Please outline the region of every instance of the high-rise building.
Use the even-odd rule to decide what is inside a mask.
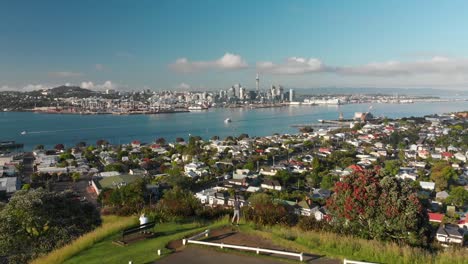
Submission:
[[[235,97],[236,93],[235,95],[236,91],[235,93],[235,88],[233,85],[230,89],[229,87],[228,93],[228,97]]]
[[[256,91],[258,95],[259,89],[259,80],[260,82],[259,78],[259,74],[257,72],[256,79]]]
[[[292,102],[293,102],[295,98],[294,99],[295,96],[294,91],[295,90],[291,89],[289,91],[289,101]]]
[[[284,90],[282,86],[280,85],[278,85],[277,91],[278,93],[278,97],[279,95],[280,100],[284,100]]]
[[[239,90],[239,98],[241,99],[245,99],[246,95],[246,89],[244,87],[240,87]]]

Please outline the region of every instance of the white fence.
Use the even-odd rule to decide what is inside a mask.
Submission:
[[[183,239],[183,245],[190,243],[194,244],[198,244],[208,246],[212,246],[222,248],[220,249],[226,248],[243,250],[256,252],[257,254],[264,253],[268,253],[282,255],[297,257],[298,257],[300,261],[303,261],[303,253],[297,253],[278,250],[266,249],[255,247],[251,247],[241,246],[229,244],[219,243],[201,241],[195,240],[197,239],[204,236],[208,237],[209,235],[209,230],[205,230],[205,231],[201,233],[191,237],[187,239]]]

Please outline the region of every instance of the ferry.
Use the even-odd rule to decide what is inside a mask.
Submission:
[[[22,131],[21,134],[22,135],[26,135],[28,133],[26,131]]]
[[[231,119],[229,118],[227,118],[223,121],[226,123],[230,123],[231,121]]]

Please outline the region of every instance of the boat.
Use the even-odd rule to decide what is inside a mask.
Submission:
[[[188,109],[190,111],[196,111],[207,110],[208,108],[204,106],[196,105],[198,106],[189,106]]]
[[[231,121],[231,119],[229,118],[227,118],[223,121],[226,123],[230,123]]]
[[[26,135],[28,133],[26,131],[22,131],[21,134],[22,135]]]

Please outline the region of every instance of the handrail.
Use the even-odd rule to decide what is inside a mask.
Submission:
[[[300,261],[303,261],[303,253],[297,253],[278,250],[266,249],[253,247],[241,246],[229,244],[210,242],[201,241],[189,239],[183,239],[183,244],[186,245],[187,243],[198,244],[202,245],[220,247],[221,249],[226,248],[228,248],[244,250],[255,251],[258,255],[260,252],[265,253],[269,253],[281,255],[285,255],[289,256],[298,257]]]

